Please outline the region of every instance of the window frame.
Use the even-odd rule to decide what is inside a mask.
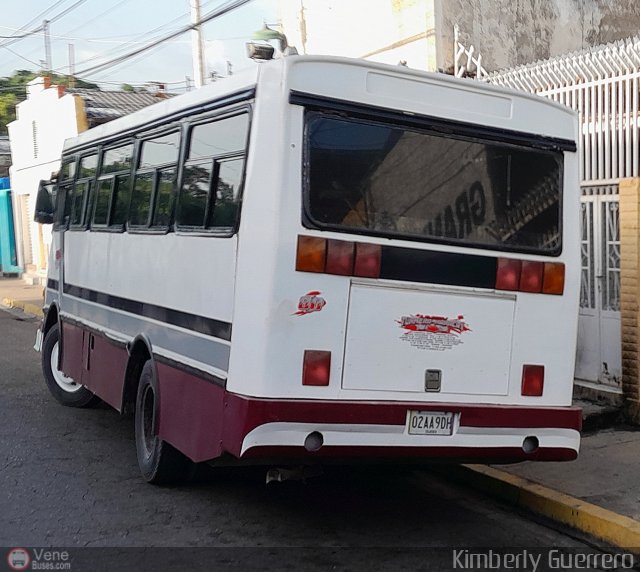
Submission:
[[[77,161],[76,172],[74,180],[74,205],[77,198],[76,188],[78,184],[86,183],[89,187],[86,193],[83,193],[83,202],[80,223],[74,224],[70,223],[68,229],[72,231],[87,231],[90,227],[93,209],[93,195],[96,177],[99,170],[100,151],[99,147],[84,151],[77,155]],[[80,170],[83,159],[91,156],[96,155],[96,173],[91,177],[80,177]]]
[[[253,103],[246,103],[239,106],[189,118],[184,121],[183,142],[178,175],[173,227],[175,233],[179,235],[198,236],[211,236],[223,238],[228,238],[237,234],[239,230],[245,186],[247,166],[247,161],[251,139],[251,134],[253,119]],[[244,149],[215,155],[208,158],[212,168],[208,186],[208,191],[204,227],[187,226],[179,224],[180,202],[183,193],[184,172],[189,163],[187,159],[190,149],[192,132],[197,126],[247,114],[247,126]],[[217,180],[219,169],[219,161],[243,158],[243,165],[238,196],[238,212],[235,225],[231,227],[216,227],[206,228],[213,215],[212,206],[216,201],[211,199],[217,187]],[[203,159],[195,159],[193,163],[203,163]],[[212,186],[216,181],[216,188]]]
[[[56,196],[55,194],[54,214],[52,231],[64,231],[69,228],[70,220],[70,209],[68,217],[66,213],[69,196],[71,194],[71,206],[75,196],[75,177],[77,172],[78,156],[75,154],[62,157],[57,181],[55,182]],[[61,179],[65,165],[69,165],[74,164],[74,176],[66,179]],[[60,192],[64,189],[64,193]]]
[[[527,144],[527,133],[521,133],[521,141],[500,140],[501,130],[495,130],[495,136],[486,136],[484,132],[491,129],[486,127],[479,127],[473,132],[474,126],[463,122],[449,122],[446,129],[439,129],[438,120],[428,117],[415,116],[405,120],[401,117],[393,121],[385,114],[378,115],[371,111],[363,112],[355,109],[352,113],[340,113],[328,106],[323,108],[312,106],[304,109],[303,126],[303,145],[301,170],[302,180],[302,209],[301,220],[302,226],[308,229],[335,232],[370,237],[379,237],[388,239],[471,249],[536,255],[556,258],[561,256],[564,246],[563,234],[565,189],[564,164],[564,154],[568,149],[545,148],[537,144],[537,135],[531,134],[531,142]],[[556,248],[547,250],[519,245],[474,243],[445,237],[425,236],[344,226],[315,220],[311,214],[310,195],[310,147],[309,126],[312,120],[317,117],[366,123],[387,128],[399,128],[431,136],[497,146],[513,149],[535,151],[555,158],[558,163],[559,192],[558,201],[558,224],[559,244]]]
[[[133,169],[138,153],[138,141],[132,138],[128,138],[108,145],[101,145],[99,149],[98,164],[94,181],[92,197],[91,214],[89,225],[91,231],[101,232],[124,233],[127,229],[128,210],[130,205],[130,200],[127,204],[127,216],[123,224],[113,225],[111,221],[114,211],[114,192],[118,176],[127,176],[132,177],[133,173]],[[128,170],[112,171],[108,173],[102,173],[104,158],[107,153],[112,150],[127,146],[132,144],[131,164]],[[109,203],[107,209],[107,217],[105,223],[94,223],[97,204],[97,194],[101,181],[111,180],[111,188],[109,198]]]
[[[127,232],[133,234],[167,234],[174,231],[175,216],[178,200],[178,184],[185,143],[185,130],[182,123],[175,124],[165,125],[159,128],[139,134],[136,139],[137,143],[137,150],[133,167],[133,174],[127,221]],[[177,132],[179,136],[179,144],[177,157],[175,163],[165,163],[140,169],[139,164],[142,158],[142,148],[145,142],[172,134]],[[169,225],[154,226],[153,222],[157,201],[157,193],[161,172],[172,168],[175,172],[173,178],[173,201]],[[147,222],[143,225],[138,224],[132,225],[130,221],[133,195],[138,175],[152,174],[152,185]]]

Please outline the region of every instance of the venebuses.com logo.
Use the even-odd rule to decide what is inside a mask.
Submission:
[[[42,548],[29,550],[24,548],[13,548],[7,552],[7,563],[10,570],[18,571],[29,570],[71,570],[71,565],[69,552],[65,550],[55,550]]]
[[[31,560],[29,553],[26,549],[20,548],[15,548],[10,550],[7,556],[7,562],[10,569],[15,570],[25,570],[30,566]]]

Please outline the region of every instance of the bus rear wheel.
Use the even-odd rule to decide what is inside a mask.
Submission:
[[[158,436],[158,387],[152,362],[148,359],[141,372],[137,392],[135,412],[135,438],[138,462],[143,476],[148,483],[163,485],[180,483],[189,479],[192,473],[194,464],[184,455]]]
[[[60,344],[59,326],[57,325],[49,329],[44,338],[42,349],[42,368],[46,384],[54,398],[63,405],[71,407],[90,407],[99,403],[100,399],[85,387],[58,369],[58,363]]]

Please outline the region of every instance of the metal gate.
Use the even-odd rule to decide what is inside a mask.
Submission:
[[[621,385],[620,264],[619,202],[617,185],[584,187],[581,201],[582,223],[581,257],[582,269],[576,372],[576,378],[599,382],[616,387]]]
[[[620,252],[617,183],[623,178],[640,176],[640,36],[514,68],[490,73],[483,67],[481,55],[473,46],[466,48],[459,40],[459,30],[454,30],[455,75],[475,75],[476,79],[537,94],[570,107],[579,113],[579,142],[578,149],[582,190],[582,280],[576,372],[578,378],[621,386]]]

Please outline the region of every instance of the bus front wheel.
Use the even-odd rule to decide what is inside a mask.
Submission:
[[[135,437],[138,463],[143,476],[147,482],[155,484],[172,484],[186,481],[190,477],[193,463],[185,456],[158,436],[158,385],[156,381],[153,364],[149,359],[143,367],[139,381],[136,400],[135,417]]]
[[[70,377],[66,376],[63,372],[58,369],[60,342],[59,326],[57,325],[49,329],[43,340],[42,351],[42,368],[46,384],[54,398],[60,403],[66,406],[75,407],[90,407],[96,405],[101,400],[85,387]]]

